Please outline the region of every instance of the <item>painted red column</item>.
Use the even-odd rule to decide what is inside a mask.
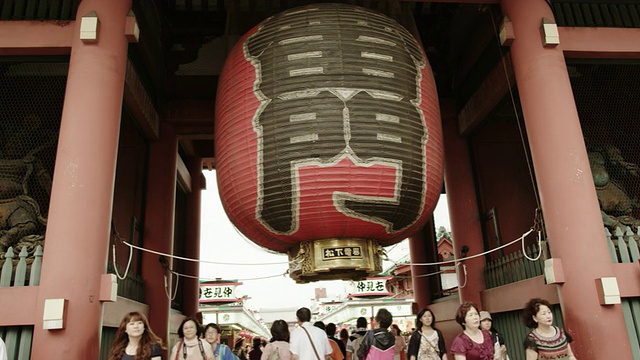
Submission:
[[[124,34],[126,17],[131,5],[131,0],[108,1],[86,0],[80,3],[74,29],[74,33],[51,197],[40,286],[38,290],[37,312],[32,351],[32,359],[60,358],[79,359],[95,359],[99,357],[102,305],[99,299],[101,274],[106,273],[111,216],[127,53],[127,41]],[[48,299],[67,299],[63,330],[43,330],[44,303]],[[98,42],[85,44],[79,39],[81,16],[94,10],[101,21]]]
[[[203,185],[204,177],[202,173],[202,158],[190,158],[187,164],[191,178],[191,191],[188,195],[187,200],[187,215],[185,257],[195,259],[200,259],[200,244],[201,192]],[[185,315],[193,316],[198,312],[199,300],[199,280],[192,278],[183,278],[184,299],[183,310]],[[185,265],[185,271],[187,275],[199,276],[199,269],[200,267],[198,262],[187,262]]]
[[[550,248],[553,257],[561,259],[566,283],[558,286],[565,327],[575,340],[572,347],[578,359],[605,359],[611,357],[630,358],[631,352],[623,316],[620,305],[601,306],[596,291],[597,278],[615,276],[604,235],[604,231],[584,140],[561,47],[544,47],[539,29],[543,17],[553,21],[553,15],[545,0],[502,0],[502,11],[512,20],[516,39],[511,46],[511,54],[542,206]],[[602,336],[602,324],[606,324],[607,337]]]
[[[459,135],[457,111],[452,101],[444,102],[440,103],[443,125],[443,137],[445,161],[445,183],[453,243],[453,249],[456,259],[460,258],[462,246],[469,247],[468,255],[475,255],[485,251],[483,241],[479,212],[471,162],[466,138]],[[461,266],[456,266],[460,288],[459,292],[461,302],[472,301],[482,308],[480,292],[485,289],[484,271],[485,261],[484,257],[478,257],[471,259],[465,260]]]
[[[178,140],[172,125],[162,121],[160,129],[160,139],[151,143],[148,170],[148,182],[146,200],[146,213],[144,221],[144,229],[143,246],[147,249],[167,254],[173,254],[174,224],[177,172],[177,164]],[[174,286],[174,278],[165,270],[160,262],[160,255],[144,252],[142,258],[142,273],[144,277],[145,291],[145,301],[149,306],[149,321],[154,332],[166,342],[169,338],[169,330],[171,302],[167,294],[173,294]],[[164,257],[169,267],[173,266],[171,259]],[[167,278],[167,288],[165,288],[165,274]]]
[[[433,219],[430,219],[421,230],[409,237],[409,245],[411,264],[411,271],[414,299],[420,309],[427,307],[431,303],[432,279],[425,275],[436,272],[436,266],[412,265],[416,264],[432,263],[438,261],[434,257],[432,248],[435,247],[435,236],[433,228]]]

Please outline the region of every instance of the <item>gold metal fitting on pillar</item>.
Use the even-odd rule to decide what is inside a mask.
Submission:
[[[98,34],[100,22],[97,15],[96,11],[92,11],[82,16],[81,20],[80,31],[80,39],[85,43],[90,43],[97,42],[98,38]]]
[[[540,29],[544,47],[554,47],[559,45],[559,33],[557,25],[550,20],[545,18],[542,18],[541,25]]]

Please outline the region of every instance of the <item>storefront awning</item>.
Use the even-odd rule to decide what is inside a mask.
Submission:
[[[416,317],[412,310],[412,305],[415,299],[391,299],[380,298],[376,299],[353,299],[346,301],[328,314],[320,316],[318,320],[328,323],[342,324],[349,323],[354,323],[358,317],[364,317],[368,319],[373,318],[379,309],[384,308],[390,311],[395,320],[401,318]]]
[[[202,314],[204,324],[211,323],[215,323],[224,328],[230,328],[239,331],[245,329],[258,336],[268,339],[271,337],[270,333],[266,326],[259,321],[251,311],[247,309],[241,304],[230,305],[208,306],[201,306],[199,310]]]

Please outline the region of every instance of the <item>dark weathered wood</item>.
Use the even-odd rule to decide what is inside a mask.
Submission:
[[[60,8],[61,4],[60,4],[62,0],[50,0],[50,3],[48,15],[48,19],[54,20],[55,19],[60,19]]]
[[[2,5],[2,9],[0,13],[0,20],[10,20],[14,4],[14,0],[4,0],[4,1]]]
[[[584,21],[586,26],[595,26],[595,21],[591,12],[589,4],[580,4],[579,6],[581,7],[581,11],[584,17]]]
[[[581,4],[572,4],[572,5],[571,9],[575,20],[574,20],[576,25],[579,26],[585,26],[586,24],[585,20],[584,15],[582,12]]]
[[[640,5],[629,5],[628,8],[629,14],[632,24],[633,27],[640,27]]]
[[[38,0],[28,0],[26,6],[24,13],[24,20],[34,20],[36,19],[36,15],[38,4]]]
[[[592,4],[591,7],[592,13],[594,17],[596,24],[596,26],[600,26],[598,27],[604,26],[604,20],[600,11],[600,7],[596,4]]]
[[[562,12],[564,16],[567,27],[568,26],[575,24],[575,20],[574,16],[572,12],[571,4],[567,3],[563,3],[565,4],[562,4]]]
[[[48,2],[46,1],[38,1],[38,3],[36,15],[36,19],[39,20],[44,20],[48,18]]]
[[[24,15],[26,4],[26,0],[16,0],[14,4],[14,6],[12,18],[14,20],[22,20],[24,19]]]

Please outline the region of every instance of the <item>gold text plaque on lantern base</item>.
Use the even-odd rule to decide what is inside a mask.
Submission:
[[[378,245],[377,241],[370,239],[349,238],[343,239],[331,238],[305,241],[290,249],[288,253],[290,263],[289,267],[290,277],[298,283],[305,283],[322,280],[360,280],[377,274],[382,271],[382,247]]]

